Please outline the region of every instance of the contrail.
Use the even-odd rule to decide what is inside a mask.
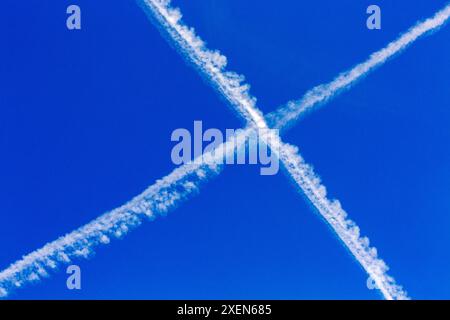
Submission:
[[[338,237],[349,250],[369,275],[385,298],[389,300],[404,300],[409,299],[406,293],[401,286],[397,285],[394,279],[387,274],[388,268],[384,261],[379,258],[375,247],[370,247],[368,237],[360,237],[360,230],[356,223],[347,218],[347,213],[342,209],[339,200],[328,200],[326,188],[321,184],[320,179],[303,159],[299,153],[297,147],[285,144],[280,141],[280,145],[275,147],[280,150],[280,157],[288,172],[290,177],[295,182],[302,192],[314,206],[320,214],[332,228]]]
[[[301,115],[315,107],[320,106],[344,90],[348,89],[355,83],[399,53],[421,37],[439,29],[447,23],[450,17],[450,3],[432,17],[420,22],[382,49],[372,54],[366,61],[355,66],[351,69],[341,74],[329,83],[320,85],[310,90],[299,100],[288,102],[285,107],[273,114],[271,114],[270,123],[276,123],[276,127],[286,129]]]
[[[247,129],[239,132],[217,148],[197,158],[192,162],[177,168],[168,175],[159,180],[139,195],[124,205],[100,216],[95,220],[25,256],[0,273],[0,297],[6,297],[12,290],[22,287],[25,283],[37,281],[48,276],[50,270],[56,269],[59,265],[69,263],[73,258],[87,257],[92,254],[95,246],[109,243],[111,238],[120,238],[137,226],[145,219],[153,220],[158,216],[164,215],[189,197],[197,193],[201,184],[219,173],[223,167],[223,159],[244,146],[246,140],[240,137],[247,137],[253,130]]]
[[[401,287],[396,284],[394,279],[386,274],[388,268],[384,262],[378,258],[376,249],[369,246],[368,239],[359,237],[359,229],[354,222],[345,218],[347,214],[336,204],[339,202],[327,200],[325,187],[321,185],[319,179],[304,161],[300,154],[290,146],[281,142],[280,137],[272,131],[266,129],[265,134],[259,136],[277,155],[284,165],[292,179],[331,227],[340,239],[375,282],[378,288],[386,299],[407,299],[408,297]],[[195,33],[193,29],[186,26],[181,20],[181,14],[179,10],[170,7],[170,1],[162,0],[143,0],[142,2],[147,11],[161,25],[171,41],[190,62],[194,64],[209,81],[230,103],[234,110],[246,120],[249,125],[261,129],[269,128],[261,112],[256,105],[256,99],[249,94],[247,85],[242,84],[243,77],[225,70],[227,60],[219,52],[209,50],[204,43]],[[234,79],[241,79],[236,83]],[[281,127],[285,124],[281,121]]]
[[[194,29],[188,27],[181,22],[182,15],[178,8],[170,8],[170,0],[137,0],[147,15],[161,31],[162,35],[168,39],[169,43],[174,45],[182,55],[200,71],[200,75],[204,76],[210,83],[222,96],[226,98],[231,105],[239,114],[244,115],[245,119],[248,123],[253,123],[262,128],[266,127],[264,118],[261,112],[255,109],[255,98],[248,93],[249,86],[243,82],[245,77],[234,72],[226,71],[227,58],[218,51],[213,51],[207,48],[202,39],[196,35]]]
[[[219,152],[210,158],[214,160],[206,163],[195,161],[175,169],[172,173],[158,181],[142,193],[123,206],[103,215],[82,227],[62,237],[27,255],[0,273],[0,297],[5,297],[14,289],[48,276],[49,271],[76,258],[89,256],[97,245],[109,243],[111,238],[120,237],[141,223],[143,219],[153,219],[159,215],[164,215],[190,196],[196,193],[201,183],[218,174],[222,167],[214,161],[223,159],[224,155]],[[296,155],[295,147],[280,143],[281,157],[284,161],[292,179],[296,182],[322,215],[333,228],[355,257],[358,252],[362,258],[358,260],[379,286],[384,287],[383,280],[394,287],[393,279],[388,277],[384,279],[377,275],[384,275],[387,268],[384,262],[376,258],[376,250],[369,247],[367,238],[360,238],[357,226],[347,218],[338,201],[324,201],[325,189],[300,156]],[[270,114],[275,128],[281,128],[296,119],[299,115],[318,103],[325,102],[344,88],[337,86],[338,77],[335,81],[337,90],[329,95],[324,94],[314,102],[314,92],[320,92],[318,86],[302,99],[303,103],[289,103],[287,107]],[[241,84],[243,78],[227,71],[226,78],[232,85],[227,88],[217,87],[220,92],[239,92],[245,97],[246,105],[255,106],[255,101],[248,93],[248,86]],[[207,51],[205,56],[211,61],[201,71],[217,68],[222,69],[226,64],[226,58],[216,52]],[[251,121],[255,116],[244,109],[240,113],[246,114],[247,121]],[[441,25],[448,19],[448,6],[434,17],[446,12],[445,18]],[[402,297],[389,291],[382,293],[388,297]],[[177,11],[170,9],[172,14],[178,14],[178,18],[168,17],[177,22],[181,17]],[[228,155],[237,146],[226,146],[225,151]],[[168,6],[168,1],[160,2],[160,6]],[[200,48],[203,45],[199,39],[195,38]],[[235,101],[233,105],[240,107],[241,102]],[[257,126],[266,126],[262,120]],[[434,28],[429,28],[417,37]],[[307,96],[311,102],[305,103]],[[361,259],[369,261],[362,264]],[[362,77],[357,76],[352,82]],[[257,111],[256,118],[261,116]],[[328,88],[334,87],[329,83]],[[366,265],[372,268],[367,270]],[[303,106],[302,110],[296,109]],[[242,134],[248,134],[248,130]],[[376,67],[372,66],[369,71]]]
[[[197,192],[199,184],[219,172],[221,168],[205,165],[192,164],[175,169],[172,173],[157,182],[131,201],[121,207],[103,215],[80,228],[64,236],[25,256],[0,273],[0,297],[7,296],[13,289],[22,287],[26,282],[34,282],[48,276],[48,271],[56,268],[61,264],[69,263],[73,258],[86,257],[93,253],[93,247],[102,244],[108,244],[111,238],[122,237],[131,229],[139,225],[144,218],[153,219],[176,207],[179,203],[192,194]]]

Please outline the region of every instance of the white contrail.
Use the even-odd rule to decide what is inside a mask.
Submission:
[[[207,165],[192,164],[183,166],[175,170],[170,174],[157,182],[141,194],[123,206],[103,215],[80,228],[64,236],[25,256],[0,273],[0,297],[8,295],[13,289],[21,287],[24,283],[37,281],[44,277],[48,276],[48,271],[55,268],[62,263],[69,263],[72,258],[86,257],[91,254],[94,246],[110,243],[110,237],[121,237],[130,229],[140,224],[143,218],[152,219],[172,209],[181,201],[197,191],[199,183],[220,171],[220,167],[211,167]]]
[[[248,93],[249,86],[243,83],[244,77],[234,72],[226,71],[227,58],[218,51],[213,51],[207,48],[202,39],[196,35],[194,29],[188,27],[181,22],[181,14],[178,8],[170,8],[170,0],[137,0],[148,15],[151,20],[156,20],[155,25],[159,28],[164,36],[169,36],[169,42],[175,46],[187,60],[193,64],[200,72],[229,102],[240,114],[244,116],[248,123],[254,123],[261,128],[265,128],[265,121],[262,113],[255,109],[255,98]]]
[[[443,9],[439,11],[432,17],[420,22],[382,49],[374,53],[364,62],[341,74],[329,83],[317,86],[309,91],[299,100],[289,102],[284,108],[271,115],[270,123],[275,122],[279,128],[285,129],[291,124],[301,115],[304,115],[306,111],[310,110],[314,107],[319,106],[326,102],[337,94],[349,88],[358,81],[375,69],[406,48],[415,41],[421,37],[439,29],[450,19],[450,4],[447,4]]]
[[[313,171],[311,167],[305,163],[303,159],[298,152],[298,148],[287,144],[282,144],[280,140],[281,145],[276,147],[280,149],[280,157],[286,168],[289,173],[289,175],[321,215],[332,228],[339,238],[349,250],[369,275],[385,298],[389,300],[402,300],[409,299],[406,292],[398,285],[392,277],[387,274],[388,268],[384,261],[379,258],[375,247],[370,247],[368,237],[361,237],[359,227],[351,220],[347,218],[347,213],[342,209],[339,200],[328,200],[326,188],[321,184],[320,179]]]
[[[375,282],[378,288],[386,299],[407,299],[407,295],[400,286],[396,284],[394,279],[386,274],[388,268],[384,262],[377,257],[376,249],[369,246],[367,238],[360,238],[358,227],[350,220],[345,219],[345,213],[337,204],[338,202],[328,200],[324,186],[320,184],[320,180],[304,162],[298,151],[294,151],[292,147],[282,143],[278,135],[268,130],[261,137],[265,143],[269,145],[283,163],[292,179],[333,229],[342,242],[346,246]],[[219,52],[209,50],[201,39],[195,34],[194,30],[183,24],[180,11],[170,7],[170,1],[164,0],[142,0],[145,6],[170,37],[171,41],[178,47],[187,59],[195,65],[212,84],[230,102],[232,107],[249,123],[261,129],[267,129],[268,125],[255,103],[256,99],[249,94],[247,85],[243,85],[240,81],[236,84],[234,80],[244,78],[225,70],[226,60]],[[214,61],[221,61],[220,65]]]
[[[153,219],[160,215],[165,215],[169,210],[173,210],[179,203],[197,192],[201,184],[219,173],[222,168],[223,159],[244,146],[247,140],[241,137],[247,137],[254,130],[246,129],[238,132],[226,142],[214,150],[197,158],[193,162],[177,168],[168,175],[158,181],[126,204],[110,212],[104,214],[91,222],[64,236],[25,256],[0,273],[0,297],[5,297],[13,290],[20,287],[25,283],[37,281],[49,275],[49,271],[56,268],[61,264],[70,262],[72,258],[86,257],[93,253],[93,247],[102,244],[108,244],[111,238],[123,237],[129,230],[139,225],[143,219]]]
[[[140,224],[143,218],[152,219],[174,208],[183,200],[197,192],[200,184],[219,172],[221,167],[214,162],[202,163],[196,162],[185,165],[176,169],[170,174],[157,182],[141,194],[123,206],[101,216],[93,221],[29,254],[0,273],[0,297],[7,296],[12,289],[20,287],[27,282],[33,282],[47,276],[49,270],[57,268],[61,263],[68,263],[71,259],[91,255],[94,246],[109,243],[110,238],[123,236],[130,229]],[[396,288],[392,278],[385,277],[386,265],[377,258],[375,249],[369,247],[367,238],[360,238],[357,226],[349,220],[345,220],[345,214],[337,201],[328,201],[325,196],[325,188],[321,186],[318,179],[291,146],[282,145],[280,140],[281,159],[283,157],[287,169],[292,177],[327,221],[354,255],[360,255],[358,260],[371,276],[380,288],[386,287],[385,281],[389,288]],[[246,97],[244,106],[255,107],[255,101],[248,93],[248,87],[241,84],[242,78],[231,72],[221,73],[227,60],[217,52],[202,51],[202,63],[206,59],[211,62],[202,66],[202,71],[213,70],[216,78],[227,79],[228,87],[215,87],[223,94],[232,97],[237,92]],[[300,104],[291,104],[274,114],[286,116],[290,114],[287,121],[282,121],[283,116],[275,120],[274,126],[280,128],[317,103],[325,102],[341,89],[338,85],[335,93],[324,94],[318,99],[308,98],[311,102]],[[246,115],[247,120],[259,119],[257,126],[264,127],[265,123],[258,112],[252,114],[245,108],[241,108],[242,101],[230,101],[233,106],[240,108],[240,112]],[[388,291],[380,289],[387,298],[402,298],[398,289]],[[180,17],[178,12],[170,9],[169,21],[178,21]],[[224,158],[220,152],[211,157],[219,162]],[[193,41],[198,44],[198,50],[204,45],[197,37],[192,37]],[[189,57],[196,67],[200,67],[193,59],[194,55]],[[159,6],[167,6],[168,2],[159,2]],[[226,147],[227,154],[235,147]],[[181,26],[183,32],[193,32]],[[186,53],[188,46],[183,48]],[[310,90],[310,97],[314,96]],[[328,88],[333,87],[329,83]],[[297,110],[301,106],[305,108]],[[174,19],[174,15],[179,17]]]

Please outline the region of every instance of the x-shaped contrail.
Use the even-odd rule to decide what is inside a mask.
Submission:
[[[322,104],[352,84],[423,35],[442,26],[450,18],[450,4],[437,13],[433,17],[418,24],[386,47],[375,53],[365,62],[340,75],[330,83],[313,88],[300,100],[291,102],[265,118],[255,104],[255,100],[248,92],[248,86],[241,84],[242,79],[236,74],[225,70],[226,58],[218,52],[207,49],[202,41],[192,30],[182,23],[179,10],[170,8],[170,0],[140,0],[144,8],[161,29],[178,48],[228,101],[233,108],[248,122],[249,126],[238,134],[245,136],[257,129],[269,129],[267,118],[274,128],[285,128],[292,123],[302,114],[314,107]],[[163,214],[173,208],[190,195],[198,190],[199,184],[214,174],[220,172],[219,160],[233,152],[239,147],[228,141],[215,152],[204,155],[208,162],[196,161],[178,168],[125,205],[101,216],[88,224],[28,255],[0,273],[0,296],[6,296],[12,288],[21,287],[24,283],[37,280],[48,275],[47,270],[56,268],[59,263],[67,263],[72,258],[86,256],[92,252],[92,247],[102,243],[109,243],[111,237],[119,237],[135,226],[141,223],[143,217],[153,218],[158,214]],[[278,135],[269,130],[262,138],[278,156],[292,179],[333,229],[342,242],[350,251],[374,281],[377,287],[386,299],[407,299],[407,295],[386,272],[388,268],[384,262],[377,257],[376,249],[369,246],[368,239],[360,237],[358,228],[354,222],[346,218],[346,214],[337,201],[330,201],[326,196],[326,190],[312,170],[303,160],[295,147],[283,143]]]

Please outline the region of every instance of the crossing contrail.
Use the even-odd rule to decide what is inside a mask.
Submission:
[[[367,238],[360,238],[359,229],[354,222],[345,218],[344,211],[335,205],[337,201],[330,201],[326,196],[326,190],[319,179],[304,161],[297,149],[294,153],[292,147],[281,142],[280,136],[272,131],[267,130],[264,135],[259,135],[283,163],[290,177],[302,191],[311,203],[332,228],[341,241],[345,245],[374,281],[377,287],[386,299],[408,299],[407,295],[386,272],[388,269],[384,261],[378,258],[376,249],[369,246]],[[194,64],[200,72],[225,98],[236,112],[246,120],[249,126],[264,130],[269,128],[263,115],[256,105],[256,99],[249,94],[247,85],[242,83],[243,77],[233,72],[226,71],[226,58],[216,51],[212,51],[206,47],[205,43],[196,35],[194,30],[185,25],[181,20],[181,14],[179,9],[170,8],[170,1],[156,0],[142,0],[143,5],[151,15],[163,29],[162,31],[177,48],[188,61]],[[347,86],[351,83],[346,77],[338,83],[345,82]],[[239,82],[234,81],[239,78]],[[283,121],[282,117],[279,121]]]
[[[103,215],[80,228],[64,236],[25,256],[0,273],[0,297],[5,297],[15,288],[21,288],[25,283],[37,281],[49,275],[50,270],[58,268],[59,265],[69,263],[72,259],[89,256],[97,245],[109,243],[111,238],[121,237],[131,229],[137,226],[145,219],[151,220],[172,210],[184,200],[196,193],[203,182],[220,173],[222,166],[219,164],[225,155],[217,152],[212,154],[207,162],[195,161],[177,168],[170,174],[158,181],[128,203]],[[381,293],[388,298],[402,298],[401,289],[396,288],[393,279],[384,275],[387,268],[383,261],[378,259],[374,248],[369,247],[367,238],[360,238],[358,227],[350,220],[346,219],[346,215],[337,201],[330,201],[325,197],[326,191],[309,167],[297,153],[294,147],[284,144],[275,137],[281,151],[280,155],[291,177],[300,187],[302,191],[314,205],[344,243],[355,256],[360,255],[357,259],[374,280],[379,287],[395,288]],[[200,65],[193,60],[194,55],[188,57],[201,72],[211,77],[207,80],[218,83],[217,78],[229,83],[226,87],[217,86],[216,89],[224,95],[232,96],[240,94],[243,101],[229,101],[250,123],[256,119],[256,127],[267,127],[261,112],[255,110],[255,100],[248,93],[248,86],[242,84],[243,78],[232,72],[219,72],[226,66],[226,58],[218,52],[208,51],[201,52]],[[275,128],[284,128],[313,106],[323,103],[362,77],[361,73],[355,77],[357,66],[354,71],[346,72],[327,85],[317,87],[312,90],[299,101],[290,103],[284,108],[272,113],[270,118]],[[427,20],[421,28],[419,24],[402,37],[417,29],[412,35],[413,39],[399,49],[393,45],[394,54],[422,35],[441,26],[448,20],[449,6],[437,13],[435,17]],[[171,14],[166,16],[168,22],[179,24],[181,16],[178,11],[169,8],[169,1],[157,1],[159,8],[167,8]],[[197,44],[197,50],[204,45],[198,37],[192,37],[193,32],[180,24],[190,40]],[[368,61],[360,65],[369,67],[367,73],[385,61],[369,64],[375,54]],[[225,153],[235,152],[238,146],[226,144],[218,147],[219,150],[225,146]],[[190,49],[189,43],[185,43],[183,49],[186,54]],[[246,130],[241,134],[245,135],[250,132]],[[155,17],[159,20],[164,17]]]

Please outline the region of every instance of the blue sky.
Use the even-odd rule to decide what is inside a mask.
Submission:
[[[29,252],[123,203],[172,170],[170,133],[177,128],[192,128],[194,120],[202,120],[205,127],[237,128],[243,125],[202,78],[167,44],[134,1],[32,1],[27,4],[6,0],[0,18],[0,203],[0,270]],[[98,249],[94,258],[77,262],[82,270],[82,291],[68,291],[64,267],[49,279],[16,292],[12,299],[99,299],[103,298],[196,299],[232,298],[279,299],[379,299],[379,294],[366,288],[366,275],[283,175],[261,176],[256,166],[228,166],[222,175],[208,183],[200,194],[164,218],[147,223],[120,240]],[[298,145],[305,159],[314,166],[332,196],[338,198],[391,268],[392,275],[415,298],[450,298],[449,208],[450,161],[450,92],[448,88],[450,37],[448,27],[423,39],[320,110],[312,113],[284,136],[284,141]],[[446,1],[375,1],[382,9],[382,31],[370,31],[365,27],[366,7],[374,1],[304,1],[281,0],[276,2],[249,0],[194,0],[174,2],[210,48],[220,49],[229,59],[229,69],[245,75],[260,108],[267,113],[289,100],[300,97],[311,87],[328,81],[390,42],[420,19],[428,17],[445,5]],[[68,31],[65,26],[66,7],[75,2],[82,9],[82,31]]]

